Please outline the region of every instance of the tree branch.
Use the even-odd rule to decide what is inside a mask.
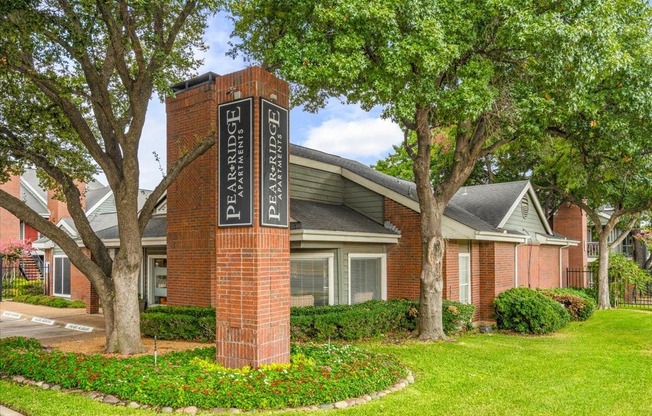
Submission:
[[[147,199],[140,212],[139,217],[139,228],[142,235],[144,229],[151,217],[155,207],[159,200],[170,185],[178,177],[182,170],[211,148],[216,142],[216,135],[214,132],[202,140],[200,144],[196,146],[190,151],[181,156],[176,162],[168,171],[166,175],[156,187]]]

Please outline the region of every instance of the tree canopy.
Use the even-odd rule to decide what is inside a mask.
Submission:
[[[399,123],[405,131],[404,150],[411,160],[421,213],[422,260],[419,333],[423,339],[442,339],[441,322],[442,261],[445,244],[441,234],[441,218],[446,204],[472,172],[477,162],[505,144],[517,140],[537,140],[546,133],[551,110],[556,104],[550,93],[564,92],[563,101],[584,103],[584,93],[596,75],[610,73],[626,51],[626,41],[630,26],[642,26],[640,13],[648,7],[644,1],[614,0],[601,2],[500,0],[473,2],[457,0],[389,0],[373,2],[358,0],[301,1],[289,3],[275,0],[253,0],[230,4],[236,23],[235,35],[242,40],[234,46],[233,53],[244,53],[249,59],[262,63],[296,85],[295,103],[304,104],[309,109],[318,109],[327,97],[336,96],[369,108],[378,105],[383,107],[385,116]],[[451,162],[437,175],[431,175],[431,158],[434,133],[443,129],[449,130],[452,144],[437,143],[436,153],[447,153]]]
[[[137,278],[142,256],[141,235],[159,199],[181,170],[215,143],[215,136],[210,132],[172,166],[142,207],[138,206],[139,182],[138,150],[149,100],[155,92],[162,97],[171,92],[170,85],[189,76],[199,63],[194,56],[194,51],[205,47],[202,38],[207,16],[217,10],[219,2],[189,0],[185,1],[91,2],[80,0],[11,0],[0,3],[0,84],[4,93],[0,101],[0,180],[6,180],[10,174],[20,173],[25,166],[36,166],[44,186],[58,190],[58,197],[66,201],[80,239],[91,255],[87,256],[69,235],[27,207],[24,202],[0,190],[0,205],[47,236],[66,252],[72,263],[87,276],[100,296],[107,325],[107,350],[125,353],[139,352],[141,348],[138,313]],[[99,169],[103,172],[115,197],[120,243],[118,255],[112,259],[104,243],[95,235],[85,214],[78,183],[89,180]]]

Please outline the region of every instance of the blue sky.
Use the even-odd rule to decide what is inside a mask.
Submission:
[[[356,160],[366,164],[371,164],[384,157],[391,151],[393,145],[401,142],[402,134],[398,126],[389,121],[380,118],[380,108],[365,112],[357,106],[344,104],[333,98],[326,107],[315,114],[306,112],[299,108],[292,109],[290,117],[290,141],[294,143]],[[139,155],[141,163],[141,188],[152,189],[161,179],[161,172],[153,154],[154,151],[160,156],[162,165],[165,169],[166,158],[165,146],[166,138],[165,108],[155,95],[151,100],[142,137]],[[247,66],[240,60],[235,60],[225,55],[228,47],[229,36],[232,30],[232,24],[222,13],[212,18],[204,38],[209,46],[209,51],[197,54],[204,59],[204,64],[197,71],[198,75],[211,71],[221,75],[239,70]]]

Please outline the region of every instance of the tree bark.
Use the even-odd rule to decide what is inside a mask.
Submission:
[[[598,305],[599,309],[610,309],[609,278],[608,274],[609,262],[609,249],[608,238],[611,230],[606,227],[595,227],[603,229],[599,233],[598,276]]]
[[[445,247],[445,243],[441,231],[441,224],[445,203],[441,203],[435,198],[432,186],[430,182],[430,161],[431,133],[429,121],[429,110],[417,107],[415,120],[418,146],[417,153],[412,155],[413,161],[413,168],[419,201],[420,213],[420,224],[422,255],[422,268],[420,276],[420,293],[419,316],[417,331],[420,340],[447,340],[443,330],[442,314],[443,292],[443,281],[442,266]]]

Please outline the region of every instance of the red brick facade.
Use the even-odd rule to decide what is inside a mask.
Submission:
[[[562,204],[554,215],[552,223],[553,230],[569,238],[580,242],[578,246],[568,248],[568,267],[572,269],[584,269],[587,264],[587,259],[586,242],[588,241],[587,220],[586,213],[577,206],[568,204]]]
[[[12,214],[4,209],[0,208],[0,243],[5,243],[11,241],[18,241],[20,237],[20,220]],[[7,182],[3,184],[0,184],[0,189],[19,199],[20,199],[20,177],[14,176]]]
[[[397,226],[401,233],[401,237],[397,244],[388,245],[387,250],[387,295],[389,299],[404,298],[415,300],[419,298],[421,258],[420,219],[418,213],[388,198],[384,198],[384,219]]]
[[[286,108],[289,104],[289,85],[259,68],[254,67],[216,78],[214,83],[210,82],[180,93],[173,99],[168,99],[168,163],[172,164],[178,159],[179,153],[196,139],[216,131],[217,105],[236,99],[234,91],[238,91],[242,97],[254,97],[253,153],[254,205],[253,226],[221,228],[217,226],[217,146],[191,165],[168,192],[168,304],[215,305],[217,318],[217,360],[227,367],[257,366],[275,362],[289,362],[289,287],[290,259],[289,228],[260,227],[258,178],[260,170],[259,137],[259,97],[269,98],[274,94],[277,103]]]
[[[168,188],[167,205],[167,273],[168,305],[215,306],[215,232],[217,221],[217,146],[214,146],[183,171],[175,182]],[[172,166],[184,152],[199,139],[215,134],[217,127],[217,108],[215,83],[207,83],[181,93],[167,100],[167,166]]]

